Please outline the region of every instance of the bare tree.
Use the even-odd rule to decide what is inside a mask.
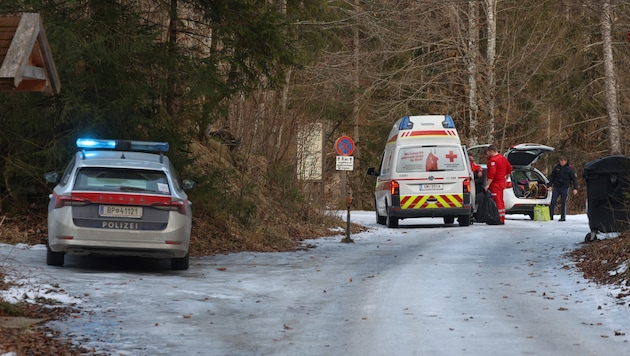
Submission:
[[[473,145],[478,143],[478,117],[479,109],[477,101],[477,81],[478,71],[479,37],[478,23],[479,19],[479,9],[476,1],[468,1],[468,41],[466,61],[467,65],[469,84],[469,93],[468,97],[469,107],[469,144]]]
[[[617,83],[613,56],[611,32],[612,26],[612,20],[613,12],[611,8],[610,0],[604,0],[602,5],[601,20],[601,31],[602,39],[605,82],[605,86],[606,108],[608,113],[609,123],[609,138],[611,154],[621,154],[621,129],[619,117],[619,106],[617,94]]]
[[[486,59],[487,63],[486,72],[487,87],[486,98],[487,103],[486,107],[488,119],[487,126],[488,130],[487,135],[488,142],[494,142],[495,122],[496,91],[495,74],[496,46],[497,28],[497,4],[498,0],[484,0],[485,3],[487,27],[487,44]]]

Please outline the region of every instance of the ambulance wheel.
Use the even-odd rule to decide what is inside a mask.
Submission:
[[[377,206],[375,201],[375,206],[376,220],[377,224],[381,225],[385,225],[387,222],[387,217],[385,216],[380,216],[378,210]]]
[[[444,216],[443,219],[445,224],[452,224],[454,222],[455,218],[454,216]]]
[[[459,227],[460,226],[469,226],[471,222],[470,217],[470,215],[460,215],[458,218]]]
[[[391,213],[388,207],[387,211],[386,224],[388,228],[398,228],[399,224],[399,219],[395,217],[391,216]]]

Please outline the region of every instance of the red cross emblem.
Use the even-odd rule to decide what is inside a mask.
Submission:
[[[446,158],[448,158],[451,163],[453,162],[456,157],[457,159],[457,155],[451,150],[446,156]]]

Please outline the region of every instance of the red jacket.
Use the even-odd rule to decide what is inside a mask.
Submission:
[[[496,154],[488,159],[487,166],[487,178],[488,180],[492,179],[491,185],[498,186],[502,188],[506,188],[506,177],[512,173],[512,167],[506,157],[500,154]]]
[[[471,170],[472,170],[474,176],[476,177],[478,172],[483,172],[482,167],[471,160],[470,162],[471,166]]]

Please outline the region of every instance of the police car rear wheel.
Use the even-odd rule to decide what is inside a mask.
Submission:
[[[171,261],[171,269],[174,270],[187,270],[189,267],[189,251],[184,257],[180,258],[172,258]]]
[[[65,258],[65,253],[63,252],[53,252],[47,244],[47,252],[46,261],[47,265],[52,266],[63,266]]]

